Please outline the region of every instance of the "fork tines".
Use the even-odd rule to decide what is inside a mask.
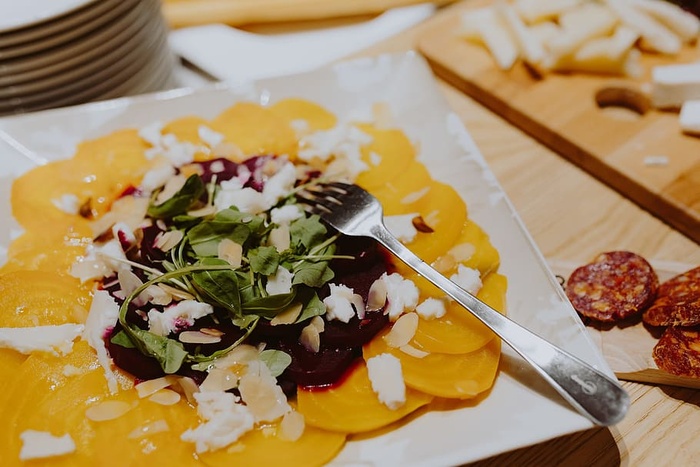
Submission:
[[[327,183],[321,183],[310,185],[303,190],[296,194],[299,201],[307,206],[307,211],[317,214],[326,214],[343,205],[342,201],[338,199],[338,195],[341,196],[347,194],[352,185],[340,182],[331,182]]]

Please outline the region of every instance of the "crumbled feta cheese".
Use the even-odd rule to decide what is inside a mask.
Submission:
[[[149,326],[149,331],[157,335],[166,336],[172,332],[179,330],[185,329],[194,325],[195,320],[213,313],[213,307],[209,304],[193,300],[183,300],[174,305],[169,306],[162,312],[154,309],[148,312]]]
[[[103,368],[110,392],[114,394],[117,390],[117,379],[116,375],[112,369],[112,361],[108,353],[104,339],[111,331],[116,324],[119,316],[119,306],[106,290],[97,290],[94,294],[86,322],[83,337],[96,352],[98,361]]]
[[[211,148],[216,147],[224,141],[224,135],[223,135],[204,125],[200,125],[198,129],[198,135],[202,141],[206,144]]]
[[[302,217],[303,213],[299,206],[294,204],[290,204],[277,208],[273,208],[270,213],[272,222],[279,225],[285,224],[289,224],[294,221]]]
[[[338,285],[330,283],[330,295],[323,300],[326,310],[326,319],[330,321],[334,319],[342,322],[347,323],[354,317],[357,311],[364,310],[364,304],[362,298],[358,295],[354,293],[352,289],[342,284]]]
[[[140,137],[150,144],[155,147],[160,145],[160,141],[162,137],[162,131],[164,124],[160,121],[155,121],[140,129],[138,133]]]
[[[369,167],[362,161],[361,147],[372,142],[372,137],[363,132],[353,125],[345,124],[340,124],[329,130],[319,131],[306,135],[301,139],[298,154],[298,159],[308,162],[315,160],[329,162],[333,159],[337,162],[343,162],[350,178],[354,179],[362,171]]]
[[[377,395],[380,401],[392,410],[396,410],[405,404],[406,398],[406,388],[400,360],[391,354],[385,353],[368,359],[366,363],[372,388]]]
[[[417,312],[420,317],[426,320],[430,320],[439,318],[443,317],[446,313],[446,309],[444,301],[436,298],[429,297],[417,306],[415,311]]]
[[[68,454],[75,452],[76,446],[69,433],[62,436],[55,436],[49,432],[33,430],[25,430],[20,435],[22,446],[19,455],[20,461],[26,461],[34,459],[40,459]]]
[[[482,286],[482,282],[480,277],[480,273],[478,270],[470,268],[460,264],[458,267],[458,272],[450,277],[450,280],[471,294],[474,295],[478,293]]]
[[[269,276],[265,288],[267,293],[271,295],[282,294],[286,294],[291,292],[292,281],[294,274],[282,266],[278,266],[277,270],[274,275]]]
[[[27,354],[37,351],[49,352],[55,355],[65,355],[71,352],[73,347],[73,342],[77,337],[81,335],[85,327],[80,324],[64,324],[60,325],[50,325],[20,328],[0,328],[0,348],[7,348],[15,350],[23,354]]]
[[[386,283],[387,295],[387,303],[385,312],[389,317],[391,321],[396,321],[404,311],[414,310],[418,304],[419,294],[419,290],[411,280],[405,279],[398,273],[393,273],[389,275],[385,273],[379,278]]]
[[[289,195],[296,182],[296,168],[291,162],[287,162],[271,177],[265,182],[263,189],[263,195],[268,204],[267,210],[268,209],[276,204],[283,198]]]
[[[108,276],[122,268],[130,266],[125,265],[126,258],[120,242],[115,238],[102,245],[98,245],[90,244],[86,249],[86,255],[79,258],[71,267],[70,274],[84,282],[93,279],[97,279]]]
[[[173,134],[167,134],[162,137],[160,150],[162,155],[172,162],[176,166],[181,166],[192,162],[196,153],[202,149],[189,142],[182,142],[178,141],[177,136]]]
[[[144,176],[139,187],[144,191],[149,193],[165,185],[168,180],[176,174],[175,168],[169,164],[162,164],[148,171]]]
[[[223,448],[235,442],[244,434],[254,428],[254,417],[246,406],[237,402],[236,397],[231,393],[218,391],[216,392],[199,392],[192,394],[197,403],[197,411],[199,416],[206,421],[193,429],[189,429],[181,434],[181,440],[195,443],[195,449],[198,454]]]
[[[80,208],[80,204],[79,200],[77,196],[73,194],[63,194],[60,198],[56,199],[52,199],[52,203],[60,210],[68,214],[75,215],[79,213]]]
[[[215,197],[214,204],[218,211],[234,206],[242,212],[254,214],[264,211],[269,207],[263,194],[249,187],[233,189],[229,189],[222,183]]]
[[[418,232],[413,223],[414,218],[420,215],[419,213],[410,213],[401,215],[385,216],[384,221],[386,227],[398,240],[404,243],[409,243],[414,240]]]

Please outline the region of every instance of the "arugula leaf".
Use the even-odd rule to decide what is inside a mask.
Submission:
[[[322,224],[318,215],[311,215],[311,216],[298,218],[290,224],[290,240],[292,246],[302,245],[307,251],[311,250],[313,246],[325,241],[327,236],[327,228]]]
[[[136,348],[133,342],[127,333],[123,329],[110,338],[110,342],[116,345],[126,348]]]
[[[277,377],[281,375],[287,367],[291,364],[292,360],[291,356],[280,350],[268,349],[261,352],[259,356],[261,361],[268,367],[272,376]]]
[[[201,178],[198,174],[192,174],[186,181],[182,188],[169,199],[158,205],[151,204],[147,212],[149,216],[158,219],[163,219],[186,213],[194,204],[198,202],[200,198],[205,191],[205,186]]]
[[[260,247],[252,249],[248,252],[248,258],[250,265],[252,271],[267,276],[273,275],[276,272],[280,262],[280,254],[274,246],[260,246]]]
[[[160,336],[139,328],[133,327],[129,327],[128,333],[129,333],[135,346],[144,354],[155,358],[159,363],[161,367],[166,374],[172,374],[178,371],[188,355],[188,354],[181,343],[168,337]]]
[[[192,248],[197,255],[201,257],[210,256],[217,256],[219,243],[224,239],[229,239],[241,245],[247,240],[251,233],[249,227],[245,225],[231,222],[223,222],[213,220],[202,222],[188,230],[186,236]]]
[[[241,299],[236,272],[232,270],[206,270],[192,273],[192,281],[201,293],[205,295],[216,304],[226,309],[232,318],[241,316]],[[226,261],[212,258],[206,258],[200,262],[203,265],[227,265]]]
[[[326,313],[326,308],[324,303],[320,299],[314,290],[310,289],[305,289],[303,295],[310,294],[310,298],[306,301],[303,301],[305,304],[296,322],[302,322],[308,319],[312,318],[316,316],[320,316]],[[298,293],[299,296],[303,293]]]
[[[312,262],[310,261],[302,261],[296,266],[294,272],[294,276],[292,281],[292,285],[304,284],[310,287],[315,287],[320,288],[327,282],[333,279],[334,273],[329,266],[327,261]]]
[[[266,297],[259,297],[242,303],[242,312],[247,315],[252,314],[271,319],[289,306],[293,301],[297,293],[293,290],[292,293],[271,295]]]

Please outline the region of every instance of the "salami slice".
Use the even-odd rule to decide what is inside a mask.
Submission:
[[[645,311],[643,318],[644,322],[653,326],[691,326],[700,325],[700,266],[674,277],[660,285],[656,299],[649,309]]]
[[[662,336],[653,349],[653,358],[659,368],[674,375],[687,377],[700,378],[700,327],[668,327],[664,332]]]
[[[616,322],[642,312],[654,301],[658,286],[658,277],[649,263],[642,256],[626,251],[613,251],[600,254],[590,263],[576,269],[571,275],[566,285],[566,293],[574,308],[583,316],[603,322]]]

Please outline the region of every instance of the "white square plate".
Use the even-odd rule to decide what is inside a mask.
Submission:
[[[577,316],[459,118],[446,104],[425,61],[414,52],[350,61],[310,73],[260,81],[254,84],[233,87],[222,84],[200,90],[181,90],[0,119],[0,220],[0,245],[6,246],[14,234],[10,219],[8,196],[11,178],[38,163],[71,156],[77,142],[103,135],[119,128],[144,126],[156,120],[166,121],[190,114],[211,118],[237,101],[247,99],[264,104],[288,97],[302,97],[316,102],[331,110],[341,119],[360,119],[369,117],[372,103],[385,102],[390,108],[397,124],[417,145],[420,158],[435,178],[454,186],[467,203],[470,216],[484,228],[501,254],[501,272],[508,277],[508,314],[514,320],[612,376],[611,372]],[[574,411],[508,348],[504,348],[500,374],[487,397],[421,413],[407,422],[381,435],[351,439],[333,463],[341,465],[450,465],[473,461],[591,427],[591,423]]]

